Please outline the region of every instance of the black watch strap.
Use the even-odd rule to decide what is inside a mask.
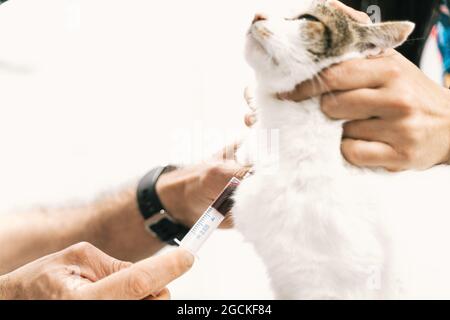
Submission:
[[[158,167],[151,170],[148,174],[143,177],[139,183],[137,193],[137,198],[140,211],[145,220],[149,219],[158,213],[162,213],[164,209],[158,196],[156,192],[156,184],[160,177],[163,173],[168,171],[167,168],[169,167]]]
[[[177,245],[175,239],[182,240],[186,235],[189,231],[189,229],[183,225],[174,222],[168,218],[164,217],[156,223],[147,226],[148,230],[149,231],[158,237],[161,241],[173,246]]]
[[[140,212],[146,222],[145,223],[146,229],[162,241],[171,245],[175,245],[174,239],[182,239],[190,230],[185,226],[175,222],[167,213],[162,204],[156,192],[156,184],[160,176],[165,173],[175,170],[176,168],[172,166],[168,166],[166,167],[159,167],[155,168],[142,178],[138,185],[137,194],[137,200]]]

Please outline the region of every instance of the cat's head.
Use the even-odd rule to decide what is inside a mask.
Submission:
[[[274,93],[292,90],[298,83],[311,78],[325,68],[335,63],[358,57],[377,54],[386,49],[397,47],[407,40],[414,28],[414,24],[410,22],[391,22],[372,24],[361,24],[340,10],[323,3],[315,4],[308,10],[289,17],[273,17],[260,14],[256,15],[248,32],[246,54],[248,63],[254,68],[259,84]]]

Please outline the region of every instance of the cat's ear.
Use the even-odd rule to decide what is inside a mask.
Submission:
[[[398,47],[406,41],[415,28],[415,24],[407,21],[402,21],[400,22],[390,22],[364,25],[358,24],[356,30],[358,35],[357,48],[362,52],[377,50],[377,49],[382,51],[386,49]]]

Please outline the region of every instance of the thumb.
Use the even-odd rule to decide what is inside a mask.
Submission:
[[[89,299],[106,299],[129,300],[140,300],[152,295],[160,292],[171,282],[179,277],[190,269],[194,262],[194,258],[192,254],[182,249],[177,249],[167,254],[150,258],[137,263],[128,268],[113,274],[99,281],[85,286],[81,288],[83,297]]]

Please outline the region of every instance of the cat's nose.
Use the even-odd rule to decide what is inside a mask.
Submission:
[[[257,23],[255,22],[267,20],[267,17],[264,15],[259,13],[257,14],[256,14],[253,20],[252,24]]]

